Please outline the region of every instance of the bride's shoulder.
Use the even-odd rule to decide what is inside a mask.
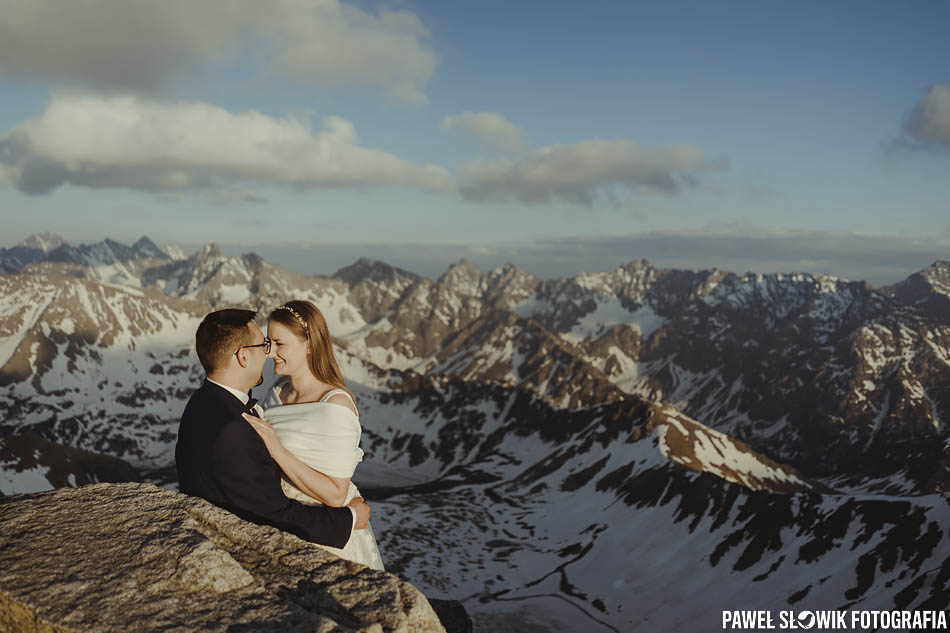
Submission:
[[[360,417],[353,400],[346,392],[341,391],[328,397],[325,402],[331,403],[344,406],[351,411],[358,417]]]

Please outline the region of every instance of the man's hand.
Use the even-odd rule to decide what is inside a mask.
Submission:
[[[276,432],[271,424],[263,419],[248,413],[242,413],[242,417],[248,422],[261,438],[270,454],[276,461],[284,447],[277,436]]]
[[[366,503],[362,497],[357,497],[352,500],[347,505],[356,511],[356,521],[353,529],[364,529],[368,528],[368,523],[370,516],[370,506]]]

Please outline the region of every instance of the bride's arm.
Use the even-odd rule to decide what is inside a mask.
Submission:
[[[286,448],[281,447],[281,450],[272,456],[290,481],[305,494],[318,500],[329,506],[340,507],[344,505],[351,480],[332,477],[316,470],[301,461]]]
[[[332,477],[316,470],[304,463],[280,443],[272,426],[260,418],[247,414],[243,415],[261,437],[269,453],[290,481],[300,490],[309,496],[329,506],[342,507],[346,500],[351,479]]]

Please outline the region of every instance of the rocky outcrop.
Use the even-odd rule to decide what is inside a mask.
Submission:
[[[433,632],[445,631],[429,602],[416,588],[392,575],[340,559],[317,546],[274,528],[249,523],[200,499],[145,484],[127,483],[94,485],[39,494],[0,498],[0,631],[32,632],[179,631],[266,631]]]

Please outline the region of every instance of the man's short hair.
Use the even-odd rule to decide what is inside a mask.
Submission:
[[[206,315],[198,327],[196,334],[196,350],[201,364],[208,374],[227,366],[231,356],[242,346],[253,344],[251,331],[248,324],[255,319],[257,313],[249,310],[229,308],[215,311]]]

